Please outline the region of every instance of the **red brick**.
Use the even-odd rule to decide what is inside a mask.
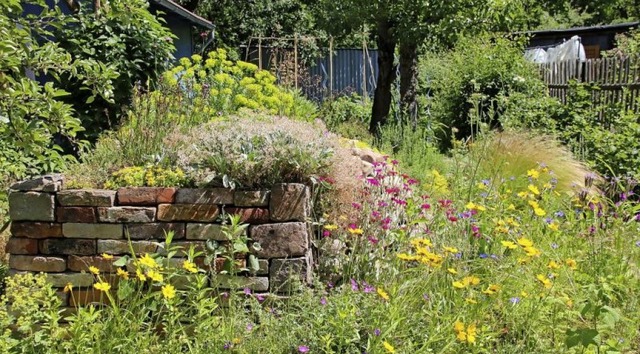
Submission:
[[[117,267],[113,266],[113,262],[120,257],[115,257],[112,259],[107,259],[103,257],[99,256],[87,256],[83,257],[75,256],[70,256],[67,261],[67,266],[69,270],[78,272],[85,271],[89,271],[89,267],[93,266],[97,268],[103,272],[116,272]]]
[[[219,207],[215,205],[197,204],[199,205],[189,204],[159,204],[157,214],[157,219],[161,221],[187,221],[210,222],[215,221],[219,213]]]
[[[173,203],[175,200],[175,196],[177,188],[146,187],[145,187],[141,187],[137,188],[120,188],[117,192],[117,203],[120,205],[145,205],[147,206],[156,205],[160,203]]]
[[[16,237],[41,238],[63,237],[61,224],[54,223],[40,222],[12,222],[11,227],[11,234]]]
[[[91,207],[58,207],[56,210],[57,221],[60,222],[85,223],[97,223],[97,216],[95,208]]]
[[[18,254],[33,255],[38,254],[38,239],[18,238],[13,237],[8,240],[6,247],[6,253],[13,254]]]
[[[9,269],[39,272],[63,272],[66,268],[66,262],[63,258],[57,257],[28,256],[27,256],[23,255],[11,255],[9,259]]]
[[[265,208],[247,208],[227,207],[229,208],[224,208],[224,212],[228,214],[240,216],[240,221],[244,223],[259,224],[268,223],[270,219],[269,210]]]

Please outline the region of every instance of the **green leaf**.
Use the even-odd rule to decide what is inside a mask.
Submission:
[[[580,329],[572,330],[570,329],[566,331],[567,337],[565,341],[567,348],[571,348],[576,346],[581,345],[585,348],[592,344],[597,346],[596,338],[600,334],[596,329],[586,328],[582,328]]]
[[[125,267],[129,259],[129,256],[126,255],[119,258],[119,259],[113,262],[113,265],[117,267]]]

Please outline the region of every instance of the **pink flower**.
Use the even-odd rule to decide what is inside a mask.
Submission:
[[[426,210],[431,208],[431,205],[427,203],[421,205],[421,209]]]
[[[368,236],[368,239],[370,243],[374,245],[378,243],[379,241],[379,240],[372,236]]]
[[[308,346],[300,345],[298,348],[298,352],[303,353],[307,353],[309,352],[309,348]]]

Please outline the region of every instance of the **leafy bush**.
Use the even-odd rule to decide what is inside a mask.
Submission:
[[[157,80],[170,63],[175,49],[173,42],[174,35],[163,23],[148,11],[148,2],[143,0],[114,0],[102,3],[97,13],[90,6],[82,6],[78,13],[71,15],[67,25],[59,27],[52,33],[60,45],[76,59],[92,59],[99,65],[111,67],[118,73],[112,77],[113,89],[109,94],[103,93],[104,99],[93,92],[85,90],[82,81],[69,75],[62,75],[60,79],[63,88],[72,94],[66,102],[73,105],[86,130],[84,135],[94,141],[102,130],[114,128],[119,122],[120,116],[130,103],[134,89],[136,84],[154,87]]]
[[[349,96],[345,95],[323,101],[319,114],[329,130],[346,138],[367,141],[373,140],[368,131],[371,115],[371,101],[361,97],[354,93]]]
[[[514,110],[522,109],[523,102],[528,102],[529,106],[542,104],[543,112],[547,104],[544,99],[547,95],[545,87],[534,64],[527,62],[522,55],[522,45],[516,41],[499,38],[489,39],[485,37],[461,39],[452,51],[443,53],[433,53],[422,59],[420,66],[421,84],[426,95],[428,123],[432,126],[442,148],[450,148],[452,135],[458,140],[474,135],[484,126],[491,128],[498,128],[502,126],[502,117],[506,112],[510,112],[511,119],[526,118],[528,124],[545,124],[535,120],[543,114],[532,117],[514,113]]]
[[[596,86],[573,82],[570,86],[566,102],[556,118],[558,126],[558,137],[571,148],[577,156],[604,175],[640,177],[640,151],[636,142],[640,139],[640,125],[637,114],[627,110],[618,103],[600,104],[594,103],[591,92],[601,90]]]

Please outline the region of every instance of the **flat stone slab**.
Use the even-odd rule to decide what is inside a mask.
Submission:
[[[235,191],[234,194],[233,205],[240,207],[268,207],[270,198],[270,190],[260,190],[256,191]]]
[[[185,224],[183,223],[155,222],[157,223],[129,224],[125,225],[125,236],[127,236],[131,239],[139,240],[144,239],[157,239],[164,240],[166,234],[172,231],[174,234],[173,239],[185,239]]]
[[[224,274],[217,274],[211,278],[212,287],[218,287],[224,289],[240,289],[247,288],[253,291],[269,291],[269,278],[265,277],[253,277],[235,276]]]
[[[55,200],[53,194],[36,192],[9,192],[9,213],[11,221],[55,221]]]
[[[156,208],[144,207],[120,206],[118,207],[98,207],[98,218],[100,222],[113,223],[149,223],[155,221]]]
[[[34,191],[51,192],[55,192],[59,191],[63,188],[64,182],[64,176],[61,174],[48,174],[34,179],[18,182],[14,184],[10,187],[11,190],[24,191]]]
[[[64,190],[57,193],[57,197],[58,203],[62,206],[84,206],[107,207],[113,206],[115,201],[116,191],[111,190],[93,189],[81,189],[79,190]]]
[[[45,222],[18,222],[12,221],[10,231],[13,236],[18,237],[23,237],[39,239],[43,238],[47,238],[62,237],[62,224]]]
[[[301,222],[284,223],[250,226],[250,236],[252,240],[260,243],[262,249],[254,253],[260,258],[282,258],[304,256],[309,248],[309,243],[307,227],[305,223]]]
[[[69,238],[105,239],[119,239],[123,238],[123,225],[117,224],[101,224],[79,223],[64,223],[62,226],[63,236]]]
[[[219,214],[219,207],[215,205],[179,204],[159,204],[157,214],[157,219],[161,221],[181,221],[204,222],[211,222],[215,221]]]
[[[138,187],[134,188],[128,187],[130,188],[120,188],[117,192],[117,203],[120,205],[133,205],[150,206],[165,203],[173,203],[175,200],[175,195],[178,188],[152,187]]]
[[[232,204],[234,200],[234,191],[230,189],[222,188],[192,189],[188,188],[180,188],[176,193],[175,203],[180,204],[206,204],[221,205]]]
[[[276,184],[271,190],[270,207],[270,218],[274,221],[305,221],[310,214],[310,192],[308,187],[304,184],[290,183],[285,184]]]
[[[37,272],[63,272],[66,268],[66,262],[64,258],[58,257],[28,256],[24,255],[11,255],[9,258],[9,267],[14,270],[30,271]]]

